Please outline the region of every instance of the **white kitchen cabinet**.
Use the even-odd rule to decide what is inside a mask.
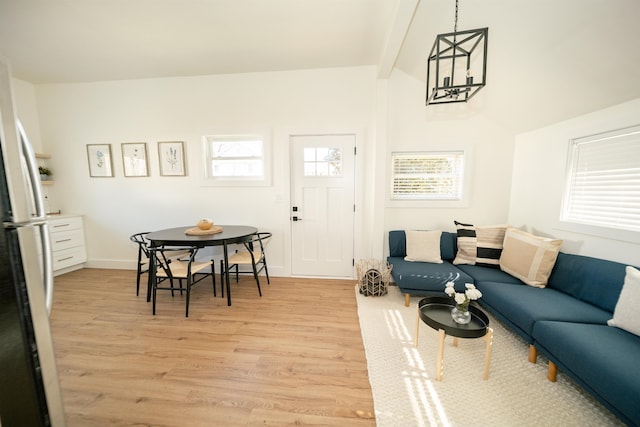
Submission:
[[[87,260],[82,216],[65,215],[48,220],[49,232],[52,250],[52,263],[54,276],[81,268],[83,263]]]

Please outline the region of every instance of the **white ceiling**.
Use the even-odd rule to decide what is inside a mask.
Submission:
[[[454,0],[0,0],[0,54],[10,59],[15,77],[37,84],[270,71],[368,65],[378,65],[385,77],[385,64],[390,64],[425,84],[426,58],[436,34],[453,31]],[[527,130],[635,98],[640,96],[640,0],[460,0],[458,30],[489,27],[488,84],[473,100],[456,110],[468,114],[483,114],[515,131]],[[426,107],[426,109],[453,109],[449,106]]]
[[[0,54],[10,58],[15,76],[34,83],[71,82],[287,70],[376,64],[396,1],[384,0],[0,0]]]

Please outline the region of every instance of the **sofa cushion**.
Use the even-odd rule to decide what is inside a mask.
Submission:
[[[487,267],[499,268],[499,261],[502,251],[505,232],[507,228],[507,225],[484,226],[476,226],[455,221],[454,222],[457,228],[457,244],[458,248],[456,256],[453,263],[457,265],[463,264],[476,265],[481,265]]]
[[[466,273],[474,279],[474,283],[478,284],[484,282],[495,282],[517,284],[524,284],[522,281],[515,277],[498,269],[474,265],[466,265],[457,265],[458,268]]]
[[[408,230],[405,232],[406,240],[406,251],[405,261],[412,261],[438,263],[443,263],[440,253],[441,231],[438,230],[434,231]]]
[[[613,318],[607,324],[618,327],[636,335],[640,335],[640,315],[637,314],[640,307],[640,272],[631,266],[627,266],[626,271],[625,280],[616,305]]]
[[[610,409],[630,425],[640,425],[640,405],[637,404],[640,391],[640,338],[623,330],[602,325],[546,321],[536,322],[533,332],[536,347],[546,356],[559,366],[560,370],[565,372],[593,394]]]
[[[518,229],[512,228],[508,228],[505,234],[503,249],[500,259],[500,268],[504,271],[518,278],[529,285],[537,287],[542,287],[546,286],[549,276],[554,266],[562,241],[536,236]]]
[[[513,284],[497,282],[485,282],[476,283],[483,296],[479,302],[494,311],[499,312],[525,333],[531,336],[534,323],[541,320],[554,320],[572,322],[592,323],[605,325],[611,316],[609,312],[554,289],[533,287],[522,284]]]
[[[403,258],[407,255],[406,250],[406,234],[404,230],[391,230],[389,233],[389,257],[401,257]],[[440,251],[442,260],[450,261],[454,259],[457,250],[456,241],[456,234],[454,233],[443,231],[441,235],[441,243]]]
[[[613,313],[625,278],[625,264],[579,255],[567,254],[560,252],[555,266],[549,278],[547,287],[556,289],[561,291]]]
[[[435,292],[440,293],[444,296],[444,290],[447,282],[454,281],[456,290],[463,292],[465,283],[473,283],[473,279],[446,260],[441,264],[418,262],[410,262],[401,257],[388,257],[388,262],[394,266],[391,272],[394,281],[403,293],[412,293],[412,294],[424,292],[431,293]]]

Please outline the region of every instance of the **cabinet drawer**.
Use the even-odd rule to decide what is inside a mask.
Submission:
[[[70,230],[78,229],[82,229],[82,218],[78,217],[72,217],[68,218],[58,219],[48,221],[50,233],[55,233]]]
[[[50,233],[51,246],[53,251],[71,248],[71,247],[84,246],[84,235],[82,229],[72,229],[70,230]]]
[[[52,254],[53,261],[52,265],[54,271],[75,265],[83,263],[86,261],[86,253],[84,247],[75,247],[73,248],[56,251]]]

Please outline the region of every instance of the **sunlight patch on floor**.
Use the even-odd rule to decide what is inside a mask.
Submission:
[[[402,372],[406,392],[409,399],[406,409],[412,411],[418,426],[451,426],[432,380],[430,379],[426,369],[426,363],[421,354],[414,345],[414,337],[410,331],[399,310],[384,310],[383,313],[390,336],[402,343],[402,352],[406,360],[406,366],[412,369]]]
[[[412,338],[411,334],[408,330],[404,323],[401,313],[397,310],[385,310],[384,313],[385,320],[389,331],[392,338],[397,339],[404,341],[411,340]]]

